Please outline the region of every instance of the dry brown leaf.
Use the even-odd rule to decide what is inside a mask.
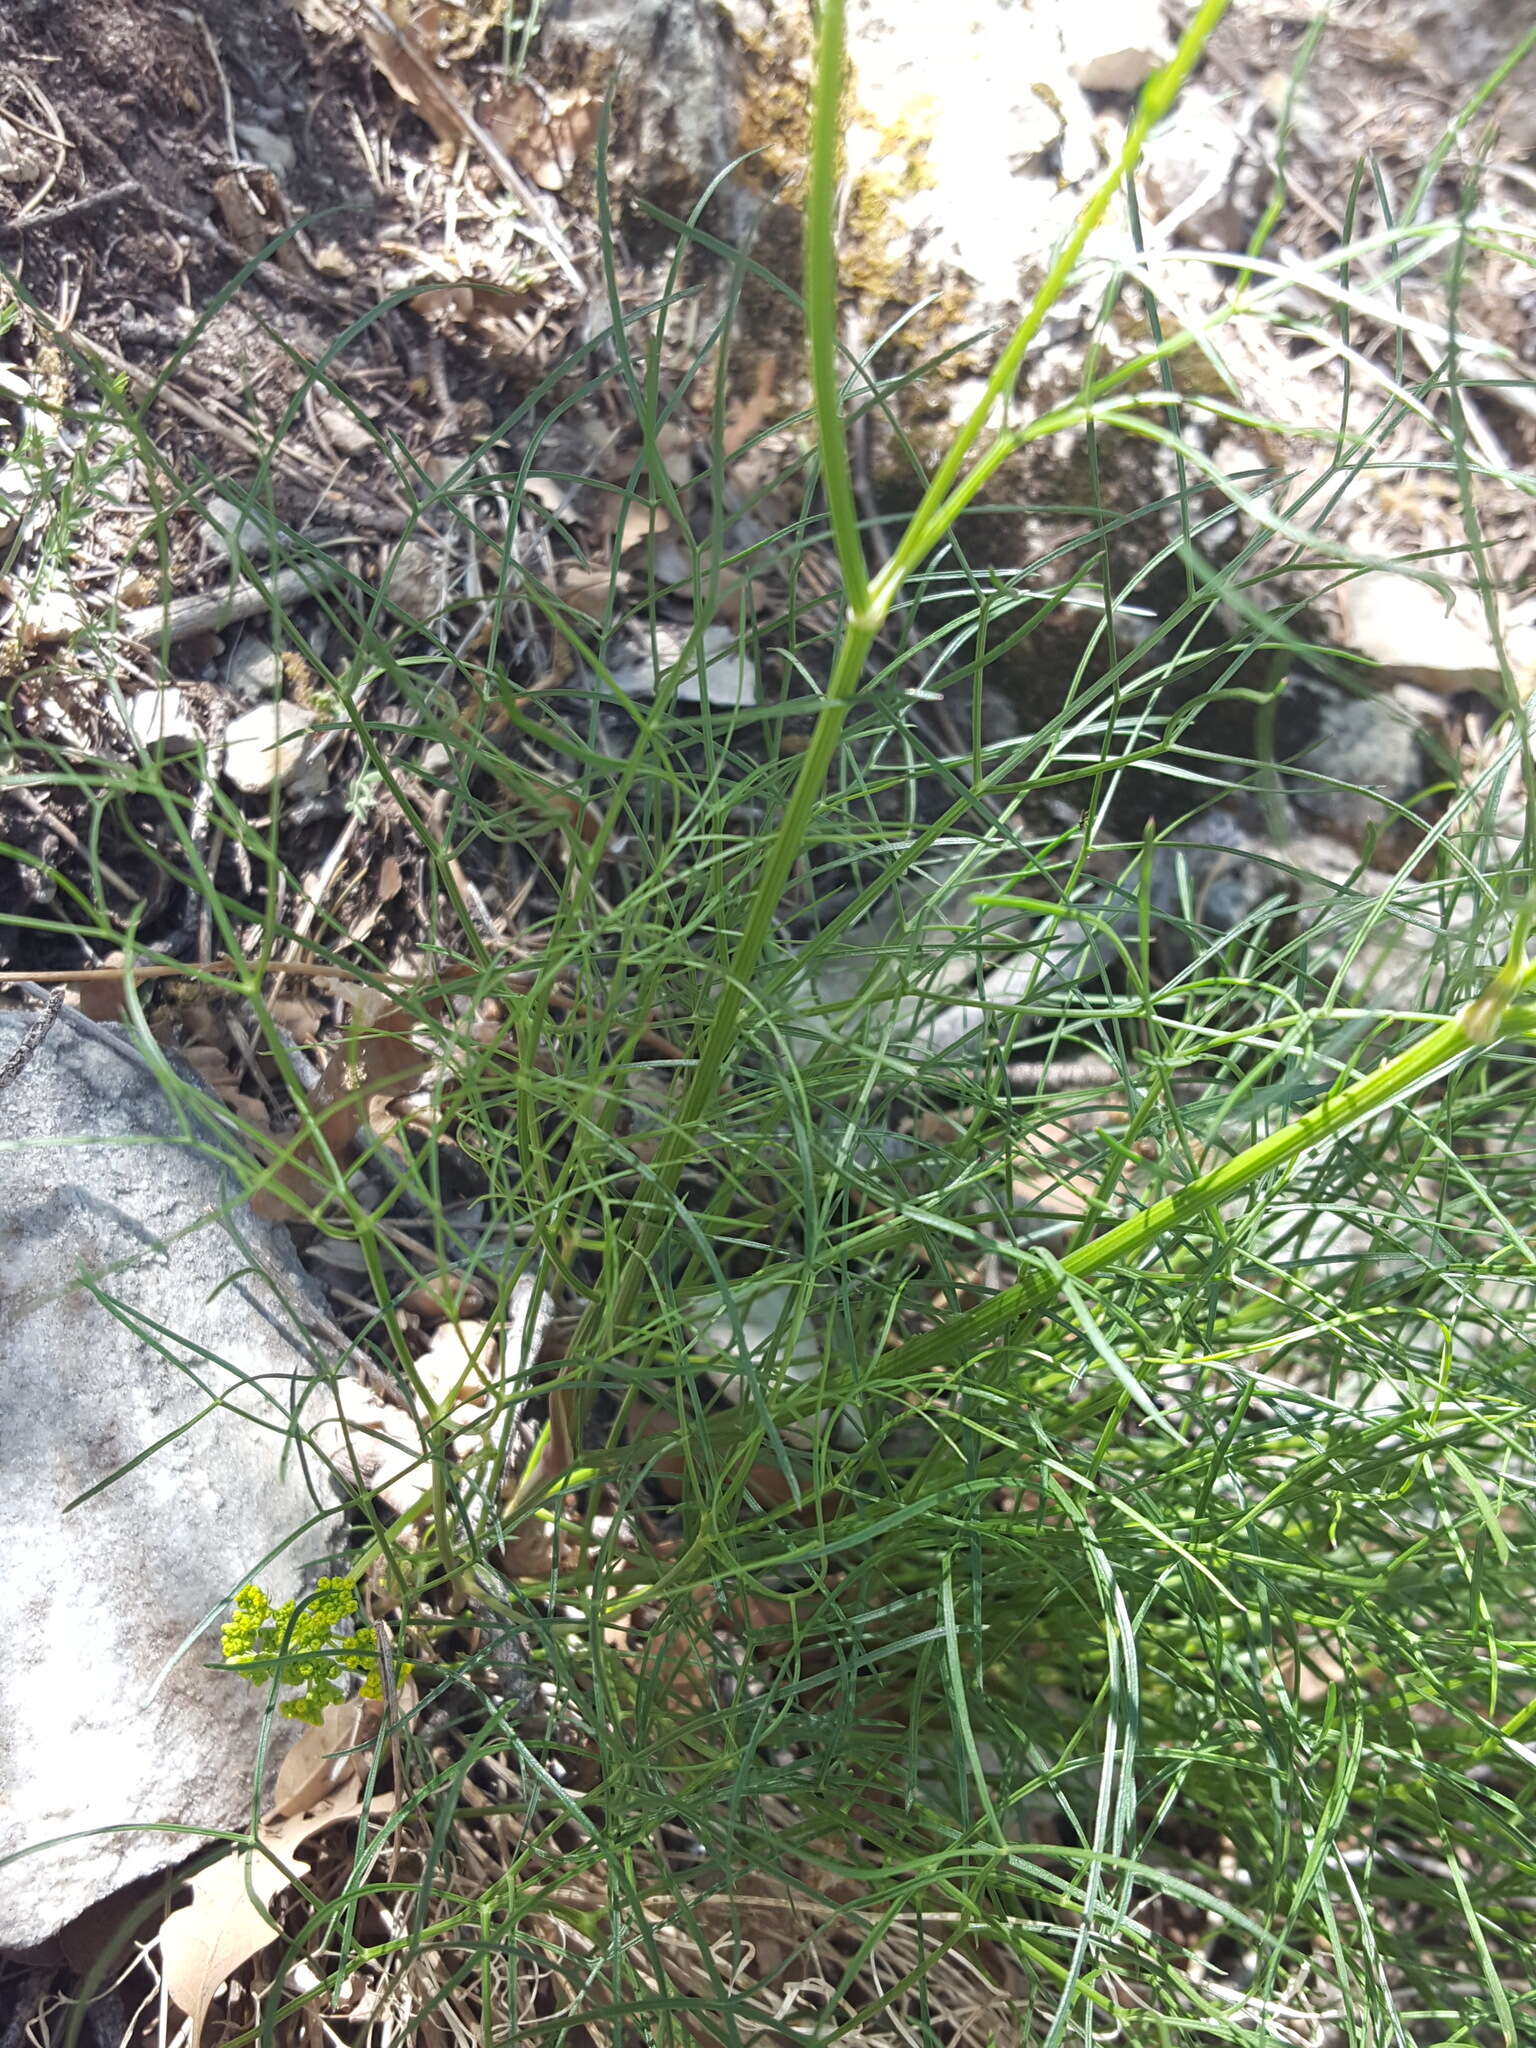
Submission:
[[[82,982],[77,991],[79,1009],[83,1015],[95,1022],[116,1024],[124,1021],[127,1011],[126,985],[119,977],[110,980]]]
[[[1012,1195],[1018,1205],[1072,1218],[1082,1217],[1094,1200],[1098,1187],[1097,1175],[1077,1165],[1080,1142],[1072,1124],[1059,1118],[1041,1123],[1030,1135],[1030,1148],[1039,1163],[1013,1176]]]
[[[631,1664],[644,1691],[686,1721],[714,1701],[716,1687],[715,1662],[711,1638],[702,1630],[677,1629],[651,1631],[642,1640],[638,1653],[631,1653]]]
[[[510,1518],[526,1505],[543,1499],[559,1476],[572,1470],[576,1462],[572,1429],[574,1397],[570,1388],[556,1387],[551,1389],[548,1400],[548,1421],[537,1456],[521,1474],[509,1474],[508,1514]]]
[[[778,366],[776,355],[770,352],[759,359],[753,390],[745,401],[733,402],[729,408],[722,446],[724,457],[729,458],[737,454],[766,424],[773,408]]]
[[[565,832],[570,829],[588,847],[595,843],[604,827],[604,815],[596,806],[585,803],[565,791],[540,781],[530,773],[521,777],[515,788],[509,786],[508,795],[515,799],[521,799],[523,807],[533,816],[542,820],[548,830]]]
[[[360,1381],[343,1378],[335,1387],[335,1412],[313,1424],[310,1434],[315,1450],[330,1463],[345,1483],[378,1495],[395,1515],[408,1512],[428,1489],[431,1475],[428,1453],[413,1417],[406,1410],[388,1405]]]
[[[433,1056],[420,1050],[412,1035],[417,1019],[386,996],[361,986],[338,988],[349,1002],[351,1013],[347,1040],[328,1057],[311,1100],[326,1148],[336,1160],[345,1161],[365,1121],[371,1121],[375,1099],[391,1100],[413,1088],[430,1067]],[[300,1156],[313,1158],[307,1140]],[[436,1000],[428,1006],[437,1013],[443,1004]]]
[[[523,487],[524,499],[531,499],[554,516],[559,517],[565,513],[570,495],[570,486],[553,476],[535,475],[528,477]]]
[[[284,1819],[310,1812],[324,1800],[338,1795],[349,1780],[361,1780],[366,1774],[371,1741],[383,1719],[384,1702],[357,1698],[325,1707],[321,1723],[305,1725],[284,1758],[276,1779],[272,1815]]]
[[[274,997],[270,1004],[270,1012],[274,1023],[301,1044],[311,1044],[319,1039],[325,1015],[323,1005],[311,995],[287,994]]]
[[[318,1121],[323,1146],[333,1161],[346,1163],[365,1121],[371,1121],[376,1101],[387,1103],[416,1086],[437,1056],[419,1048],[413,1035],[421,1020],[389,994],[347,981],[332,981],[333,993],[347,1003],[350,1015],[346,1040],[330,1052],[308,1104]],[[313,1137],[274,1134],[265,1104],[242,1091],[227,1057],[225,1026],[202,994],[177,1006],[180,1051],[244,1124],[254,1154],[265,1163],[285,1154],[271,1186],[252,1198],[257,1214],[280,1218],[303,1216],[316,1193],[329,1190],[334,1180]],[[76,993],[84,1014],[121,1016],[124,1005],[123,972],[112,968],[42,973],[41,981]],[[155,966],[131,970],[136,987],[182,975],[183,969]],[[289,961],[273,965],[272,972],[287,977],[325,972],[312,964]],[[449,1000],[447,994],[428,999],[422,1007],[433,1017],[441,1016]],[[25,975],[0,975],[0,988],[37,977]],[[234,964],[223,960],[210,963],[207,972],[224,971]],[[439,979],[456,978],[453,970]]]
[[[257,1835],[264,1851],[233,1852],[192,1879],[192,1902],[167,1916],[159,1935],[164,1986],[169,1996],[190,2021],[191,2048],[198,2048],[209,2007],[223,1982],[274,1941],[278,1931],[265,1910],[280,1891],[310,1868],[295,1852],[322,1829],[338,1821],[356,1819],[363,1811],[361,1788],[353,1782],[306,1814],[264,1818]],[[395,1806],[394,1794],[380,1794],[368,1804],[369,1814],[385,1814]]]
[[[422,48],[412,28],[395,25],[377,26],[369,24],[362,29],[362,40],[372,60],[400,99],[417,111],[439,140],[458,148],[473,141],[473,128],[467,112],[447,78],[439,72],[433,60]]]
[[[403,1297],[401,1306],[412,1315],[430,1324],[482,1317],[489,1305],[485,1293],[475,1281],[455,1272],[439,1269],[436,1273],[424,1278]]]
[[[553,1571],[570,1574],[580,1567],[582,1555],[579,1538],[566,1521],[545,1515],[531,1515],[519,1524],[515,1532],[497,1553],[497,1567],[508,1581],[525,1581],[537,1584],[547,1583]],[[619,1630],[620,1647],[627,1647],[627,1631]]]
[[[292,0],[293,7],[308,27],[321,34],[351,34],[355,24],[345,0]]]
[[[622,556],[632,548],[660,537],[671,530],[671,517],[664,509],[640,498],[632,497],[626,502],[617,533],[617,551]]]
[[[586,616],[598,619],[606,618],[612,601],[622,600],[627,588],[627,578],[613,578],[608,570],[584,570],[574,564],[566,563],[556,567],[555,591],[565,605]]]
[[[436,285],[416,292],[408,300],[412,310],[432,325],[445,328],[461,326],[469,320],[475,305],[475,293],[469,285]]]
[[[483,126],[518,168],[543,190],[555,193],[563,189],[579,161],[591,150],[597,136],[598,110],[590,93],[543,94],[526,83],[509,90],[498,85],[482,100],[478,114]]]

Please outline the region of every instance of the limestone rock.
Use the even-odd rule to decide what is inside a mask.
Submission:
[[[212,1829],[240,1825],[250,1813],[265,1699],[237,1676],[206,1667],[219,1656],[218,1627],[231,1594],[255,1574],[273,1600],[292,1598],[329,1541],[331,1498],[324,1474],[288,1450],[287,1426],[314,1370],[296,1308],[308,1286],[280,1232],[252,1217],[194,1137],[201,1087],[185,1070],[173,1073],[174,1100],[127,1036],[65,1012],[0,1095],[0,1345],[4,1414],[0,1453],[0,1623],[8,1650],[0,1663],[0,1949],[37,1945],[119,1886],[178,1864],[198,1845],[186,1833],[144,1833],[143,1822]],[[0,1067],[26,1036],[30,1015],[0,1012]]]
[[[706,626],[695,641],[690,659],[684,660],[688,629],[662,624],[655,629],[653,644],[640,659],[613,666],[612,682],[628,695],[639,697],[655,696],[672,670],[671,702],[696,706],[706,700],[715,708],[734,709],[757,702],[757,675],[749,653],[733,630],[719,625]]]
[[[735,48],[729,20],[715,0],[554,0],[540,21],[541,61],[553,75],[601,95],[611,84],[616,94],[612,149],[622,181],[658,203],[690,205],[738,153]]]
[[[1006,333],[1081,202],[1080,184],[1101,165],[1093,114],[1069,67],[1057,8],[1021,8],[1006,0],[956,0],[939,35],[924,9],[892,9],[877,0],[857,0],[850,10],[847,144],[850,194],[843,234],[845,279],[860,296],[881,303],[950,287],[943,305],[921,333],[945,345],[996,325]],[[990,344],[977,359],[990,367]]]
[[[298,792],[324,785],[324,771],[307,736],[316,721],[315,713],[284,699],[258,706],[232,720],[226,730],[224,775],[245,794],[261,794],[275,783]]]
[[[1388,571],[1370,571],[1344,584],[1338,594],[1345,643],[1396,678],[1448,693],[1471,689],[1498,691],[1499,665],[1488,626],[1474,593],[1457,591],[1451,602],[1422,580]]]
[[[201,734],[181,691],[172,685],[136,693],[126,700],[126,721],[114,700],[108,705],[109,716],[124,724],[135,743],[151,751],[183,751],[201,744]]]
[[[1151,216],[1167,237],[1199,248],[1241,249],[1261,207],[1260,169],[1245,162],[1240,134],[1232,115],[1213,92],[1200,85],[1187,86],[1172,114],[1150,136],[1143,154],[1141,178]]]

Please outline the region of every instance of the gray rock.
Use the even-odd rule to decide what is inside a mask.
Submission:
[[[287,176],[296,166],[297,150],[290,136],[284,131],[252,121],[243,121],[236,124],[236,134],[256,160],[281,176]]]
[[[1190,963],[1201,943],[1231,931],[1268,903],[1278,908],[1288,896],[1283,857],[1278,862],[1266,836],[1260,807],[1248,793],[1240,790],[1160,839],[1153,853],[1149,891],[1160,951],[1168,970],[1180,971]]]
[[[659,203],[691,204],[739,152],[738,70],[731,25],[717,0],[553,0],[540,25],[541,62],[595,92],[615,88],[613,150],[625,183]]]
[[[238,567],[267,560],[283,536],[281,525],[268,507],[247,497],[231,486],[216,485],[208,494],[204,504],[204,514],[214,543],[226,558]]]
[[[1332,833],[1352,845],[1359,845],[1370,831],[1386,832],[1423,793],[1431,777],[1422,733],[1436,701],[1406,684],[1375,696],[1355,697],[1320,681],[1294,681],[1287,695],[1289,708],[1303,720],[1310,736],[1288,761],[1284,787],[1297,817],[1308,828]]]
[[[286,1431],[315,1370],[295,1311],[308,1287],[281,1233],[251,1216],[194,1135],[204,1091],[181,1069],[168,1092],[125,1034],[64,1013],[0,1096],[0,1357],[5,1397],[0,1462],[0,1632],[0,1949],[37,1945],[121,1885],[180,1863],[198,1844],[184,1832],[143,1832],[145,1822],[195,1829],[241,1826],[251,1811],[265,1701],[261,1690],[210,1665],[230,1595],[255,1576],[275,1602],[295,1596],[307,1566],[326,1552],[333,1502],[322,1471],[302,1469]],[[0,1012],[0,1069],[24,1039],[32,1017]],[[280,1752],[288,1723],[276,1722],[271,1754]]]
[[[1530,24],[1529,11],[1516,0],[1414,0],[1400,27],[1407,32],[1407,55],[1448,99],[1458,99],[1480,88],[1515,47]],[[1518,157],[1536,148],[1536,56],[1527,55],[1511,74],[1481,117],[1495,120],[1506,154]]]
[[[251,706],[272,701],[282,691],[284,679],[280,652],[272,647],[266,636],[267,621],[261,620],[258,627],[248,628],[228,659],[227,686],[232,702],[238,706]]]

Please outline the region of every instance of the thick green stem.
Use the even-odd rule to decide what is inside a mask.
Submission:
[[[867,577],[847,449],[838,366],[836,215],[844,68],[844,0],[823,0],[818,33],[805,230],[805,309],[823,485],[847,603],[843,632],[826,695],[784,816],[779,823],[676,1118],[658,1148],[645,1207],[612,1292],[592,1304],[575,1337],[573,1357],[605,1355],[628,1338],[684,1167],[697,1150],[697,1134],[712,1111],[747,998],[789,879],[806,837],[874,639],[905,579],[946,532],[975,491],[1018,441],[1017,432],[1006,433],[983,456],[972,479],[961,476],[967,457],[1014,383],[1025,353],[1154,126],[1168,110],[1229,0],[1203,0],[1171,63],[1148,84],[1116,163],[1067,237],[972,415],[962,428],[876,586]]]
[[[688,1161],[697,1151],[697,1133],[714,1109],[722,1073],[739,1031],[744,1004],[839,743],[846,714],[858,686],[874,635],[849,625],[839,648],[830,682],[787,807],[771,845],[738,942],[676,1118],[669,1124],[654,1161],[650,1198],[645,1215],[601,1318],[610,1334],[628,1329],[648,1277],[650,1262],[668,1222],[669,1203]],[[583,1326],[573,1349],[578,1357],[595,1333]]]
[[[1261,1180],[1413,1094],[1525,1019],[1513,1005],[1531,989],[1536,972],[1521,965],[1504,968],[1476,1002],[1362,1079],[1335,1089],[1313,1108],[1174,1193],[1150,1205],[1065,1256],[1060,1267],[1072,1278],[1085,1278],[1112,1266],[1132,1264],[1161,1237],[1197,1222]],[[900,1360],[904,1374],[975,1352],[1013,1329],[1059,1294],[1057,1273],[1042,1267],[984,1302],[949,1319],[901,1347]]]

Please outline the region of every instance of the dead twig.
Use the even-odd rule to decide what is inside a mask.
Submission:
[[[121,614],[119,624],[124,633],[136,640],[171,643],[205,630],[221,631],[226,627],[271,609],[284,610],[316,594],[345,574],[342,564],[320,557],[304,567],[284,570],[267,582],[246,581],[205,593],[192,593],[161,604],[134,608]]]
[[[93,355],[124,380],[139,398],[150,396],[261,465],[274,460],[273,450],[254,436],[238,419],[220,417],[222,409],[214,399],[205,405],[160,376],[151,375],[96,338],[75,330],[59,337],[61,344],[77,352],[88,374],[93,367],[88,360]],[[410,515],[402,500],[397,500],[398,509],[339,494],[330,481],[331,470],[281,442],[275,452],[276,466],[295,481],[318,488],[326,510],[374,533],[393,534],[403,531]],[[191,365],[181,364],[182,374],[192,375]]]
[[[34,1018],[22,1040],[0,1067],[0,1090],[7,1088],[16,1080],[39,1049],[63,1008],[66,990],[58,988],[45,997],[42,1011]]]
[[[140,192],[139,182],[130,176],[110,186],[23,218],[0,222],[0,239],[15,239],[34,229],[50,228],[108,207]]]
[[[92,857],[90,851],[67,823],[38,799],[25,784],[15,783],[9,792],[40,822],[81,858],[90,861]],[[97,859],[95,865],[101,876],[129,902],[139,903],[142,893],[103,860]],[[67,982],[72,977],[67,973],[56,977]]]
[[[541,194],[524,179],[457,90],[414,37],[369,0],[363,0],[359,12],[366,22],[362,37],[376,63],[403,99],[416,98],[421,112],[436,133],[455,133],[473,143],[509,194],[517,200],[524,216],[513,223],[514,230],[551,259],[574,290],[584,295],[587,288],[556,221]]]

